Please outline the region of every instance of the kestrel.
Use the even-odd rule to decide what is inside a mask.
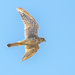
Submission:
[[[18,11],[22,19],[25,26],[25,37],[26,39],[22,41],[20,41],[13,43],[7,44],[7,47],[12,47],[17,46],[26,45],[25,48],[25,50],[26,52],[21,61],[23,61],[31,57],[37,52],[40,47],[39,48],[39,44],[45,41],[45,39],[41,37],[38,36],[38,30],[39,26],[37,22],[35,20],[28,12],[23,9],[19,7],[20,8],[17,8]]]

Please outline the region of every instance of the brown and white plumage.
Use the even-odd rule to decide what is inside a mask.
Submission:
[[[22,57],[22,61],[27,59],[34,55],[38,50],[39,49],[39,45],[37,45],[45,41],[45,39],[40,37],[38,37],[38,30],[39,26],[35,20],[28,12],[21,8],[17,8],[18,11],[22,19],[25,26],[24,30],[25,28],[25,37],[26,39],[22,41],[20,41],[13,43],[7,44],[8,47],[18,46],[22,45],[26,45],[25,49],[26,47],[25,51],[26,49],[26,52],[23,58]]]
[[[25,26],[25,38],[34,37],[34,36],[38,37],[38,30],[39,26],[33,17],[27,12],[23,9],[21,8],[17,8],[17,9],[20,14],[22,19]]]

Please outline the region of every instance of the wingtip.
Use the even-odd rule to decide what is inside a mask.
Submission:
[[[20,8],[21,7],[17,7],[16,10],[19,10]]]
[[[23,61],[25,60],[21,60],[21,62]]]
[[[25,60],[21,59],[21,62]]]
[[[27,57],[23,57],[21,61],[22,61],[29,59]]]
[[[22,59],[21,62],[25,60],[27,59]]]
[[[20,12],[22,11],[20,10],[24,10],[20,7],[15,8]]]
[[[16,8],[17,10],[21,8],[22,7],[18,7]]]

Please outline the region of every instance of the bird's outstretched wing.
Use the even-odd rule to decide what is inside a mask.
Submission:
[[[38,29],[39,27],[36,21],[35,20],[28,12],[21,8],[17,8],[18,11],[21,16],[22,19],[24,24],[25,24],[25,38],[36,37],[38,37]]]
[[[39,45],[26,45],[26,50],[25,48],[26,52],[21,61],[23,61],[33,56],[38,50],[40,48]]]

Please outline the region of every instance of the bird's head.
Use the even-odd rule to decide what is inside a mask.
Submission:
[[[41,42],[45,42],[44,41],[46,42],[45,38],[41,38],[43,37],[40,38]]]

